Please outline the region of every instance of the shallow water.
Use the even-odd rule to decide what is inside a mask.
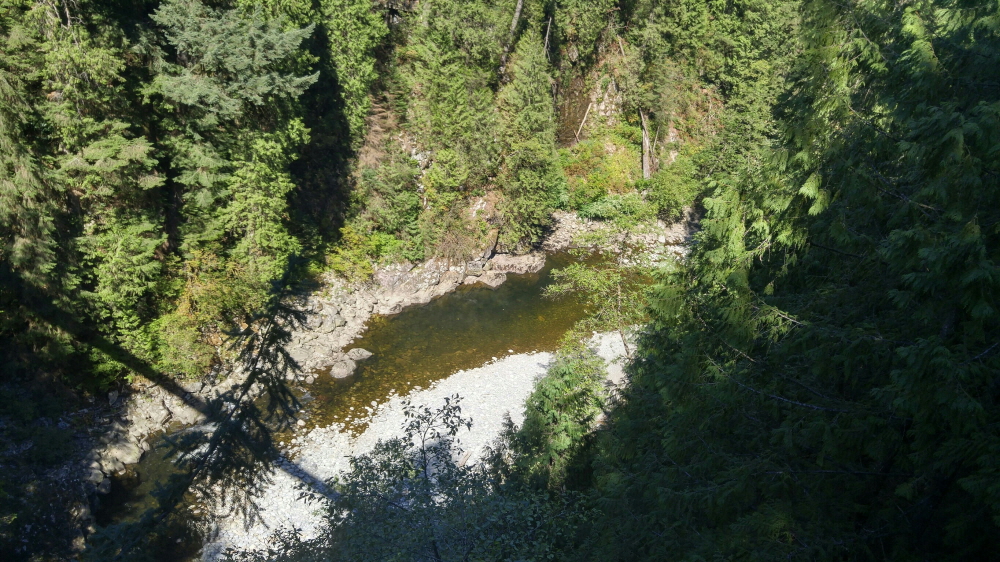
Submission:
[[[423,306],[411,307],[392,317],[372,317],[367,330],[351,347],[362,347],[374,353],[373,357],[361,363],[353,377],[337,380],[321,372],[314,384],[305,388],[304,411],[309,427],[347,421],[363,414],[372,401],[381,402],[392,393],[403,395],[418,387],[425,388],[457,371],[477,367],[492,359],[519,353],[555,350],[566,331],[584,315],[579,301],[571,297],[549,299],[542,296],[542,291],[551,281],[550,271],[554,268],[563,267],[578,259],[565,253],[549,256],[544,270],[534,274],[508,276],[508,280],[496,290],[480,286],[464,286]],[[102,499],[102,506],[95,514],[102,525],[135,519],[154,504],[150,492],[171,473],[172,464],[163,457],[163,452],[154,448],[122,478],[113,480],[112,493]],[[169,552],[158,549],[157,558],[161,560],[191,560],[198,543],[189,536]]]
[[[479,286],[464,286],[425,305],[408,309],[393,317],[373,317],[362,337],[349,347],[360,347],[373,352],[373,357],[360,363],[354,376],[338,380],[323,372],[308,389],[312,399],[305,408],[310,425],[326,425],[362,414],[372,401],[380,402],[391,393],[405,394],[415,387],[425,387],[457,371],[477,367],[494,358],[535,351],[551,351],[557,348],[562,337],[584,314],[579,302],[571,297],[552,299],[542,297],[542,291],[551,281],[550,270],[568,265],[574,258],[565,253],[549,257],[544,269],[536,274],[510,275],[505,283],[495,290]]]

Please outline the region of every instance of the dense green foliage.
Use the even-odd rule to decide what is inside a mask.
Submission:
[[[521,427],[509,434],[510,447],[513,451],[511,472],[513,476],[540,488],[559,489],[567,485],[579,485],[589,474],[588,466],[580,463],[581,453],[589,444],[594,426],[604,411],[607,400],[604,384],[605,374],[605,362],[591,349],[581,344],[574,338],[569,338],[544,377],[536,383],[535,389],[525,404],[525,419]]]
[[[998,37],[996,4],[945,2],[838,4],[812,0],[801,7],[800,53],[787,99],[777,105],[784,138],[713,178],[717,187],[708,200],[698,247],[687,266],[666,275],[653,304],[654,321],[633,364],[632,385],[596,446],[594,493],[612,524],[596,541],[604,559],[624,560],[713,557],[761,559],[985,559],[995,550],[998,507],[993,485],[996,470],[997,276],[997,93],[979,69],[995,64]]]
[[[951,0],[910,2],[704,2],[639,0],[618,5],[626,41],[604,36],[630,71],[618,80],[624,108],[676,129],[683,139],[706,123],[718,123],[698,145],[677,150],[674,170],[667,166],[646,184],[647,201],[610,189],[618,175],[593,173],[586,161],[615,174],[625,170],[584,142],[561,154],[573,203],[591,216],[622,221],[652,205],[707,186],[701,230],[689,260],[663,270],[648,304],[652,321],[643,332],[630,369],[629,386],[607,406],[611,413],[601,427],[593,428],[599,394],[586,391],[594,380],[586,359],[558,361],[528,402],[525,426],[511,438],[510,465],[497,460],[506,479],[527,481],[559,498],[562,484],[586,494],[602,516],[584,527],[569,557],[576,560],[752,559],[853,560],[989,559],[995,551],[1000,508],[996,492],[997,456],[998,291],[998,93],[988,73],[1000,52],[997,4]],[[581,267],[564,272],[564,288],[605,280],[598,269]],[[603,138],[629,138],[638,121],[626,116],[617,126],[607,125]],[[687,98],[685,82],[710,91],[705,98]],[[602,50],[559,52],[575,63]],[[709,119],[699,113],[701,104],[722,104]],[[559,13],[557,21],[585,21],[579,14]],[[485,486],[476,493],[502,497],[505,491]],[[615,303],[606,297],[604,314],[614,313]]]
[[[28,348],[36,352],[28,362],[74,354],[86,357],[90,367],[72,377],[73,382],[109,384],[131,370],[91,344],[92,332],[108,338],[131,355],[174,373],[202,374],[211,355],[203,331],[226,314],[259,304],[301,246],[287,226],[288,198],[293,186],[287,166],[308,137],[293,103],[317,78],[297,68],[303,39],[312,33],[234,6],[209,7],[199,2],[177,1],[148,7],[148,13],[105,13],[104,5],[85,3],[60,11],[50,4],[7,3],[3,13],[5,114],[4,141],[14,159],[4,169],[4,196],[13,212],[4,223],[4,344],[13,358]],[[17,307],[29,294],[55,305],[78,324],[73,333],[29,307]],[[12,360],[4,366],[10,374],[39,367]],[[139,18],[143,24],[137,35],[128,17]]]
[[[581,330],[617,330],[624,338],[643,322],[623,393],[606,396],[597,358],[578,344],[565,348],[528,402],[524,427],[511,429],[483,463],[464,467],[451,440],[463,422],[454,403],[437,412],[412,410],[406,439],[384,443],[335,485],[343,494],[329,513],[332,535],[302,546],[289,535],[286,555],[352,559],[530,559],[605,560],[806,559],[988,559],[995,550],[1000,508],[997,409],[1000,96],[989,71],[1000,60],[1000,6],[971,0],[860,1],[798,0],[425,0],[414,4],[360,0],[115,3],[0,0],[0,348],[4,381],[42,374],[78,387],[107,389],[139,373],[195,377],[239,354],[225,350],[226,333],[267,339],[281,286],[305,274],[302,257],[354,280],[365,279],[378,263],[440,257],[464,261],[496,237],[500,251],[525,252],[538,242],[559,207],[626,229],[699,203],[702,227],[687,259],[661,270],[653,293],[641,291],[643,269],[612,262],[574,266],[559,272],[552,293],[582,291],[591,315]],[[30,420],[50,415],[31,392],[4,385],[0,394],[25,404],[3,407],[4,443],[37,442],[31,462],[55,462],[68,448],[65,432]],[[232,431],[199,441],[249,467],[257,460],[244,452],[271,446],[253,406],[231,411]],[[281,355],[252,342],[265,357],[256,372],[294,369]],[[1,521],[19,525],[4,483]],[[112,529],[98,546],[119,549]]]

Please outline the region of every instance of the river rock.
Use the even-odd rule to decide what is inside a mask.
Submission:
[[[99,485],[104,478],[104,474],[100,470],[96,468],[89,468],[84,479],[85,481],[95,485]]]
[[[196,409],[183,403],[170,409],[174,419],[184,425],[194,425],[201,422],[205,419],[204,415]]]
[[[373,356],[373,353],[365,349],[361,348],[353,348],[347,352],[347,357],[354,361],[362,361],[367,359]]]
[[[545,254],[540,252],[533,252],[533,253],[517,256],[509,254],[499,254],[490,259],[491,271],[518,274],[533,273],[537,272],[543,268],[545,264]]]
[[[414,268],[413,264],[405,261],[404,263],[394,264],[377,268],[373,275],[373,281],[379,286],[386,288],[390,288],[394,287],[402,280],[406,278],[408,273]]]
[[[106,457],[101,459],[100,466],[101,471],[106,474],[112,474],[120,472],[125,469],[125,465],[119,460],[115,458]]]
[[[118,440],[110,443],[105,451],[105,458],[113,462],[118,461],[125,465],[137,463],[141,457],[142,453],[141,449],[135,444],[126,440]]]
[[[331,376],[338,379],[347,377],[353,374],[357,367],[356,362],[348,358],[337,362],[331,366],[330,371]]]
[[[478,276],[482,274],[484,270],[483,267],[483,263],[480,261],[471,261],[466,263],[465,272],[467,276]]]
[[[451,285],[452,290],[456,285],[460,284],[463,278],[462,273],[455,271],[450,270],[443,273],[440,278],[439,285],[446,286]]]
[[[102,495],[110,493],[111,489],[111,480],[105,477],[96,487],[97,492]]]
[[[341,327],[346,325],[347,321],[336,308],[328,307],[324,314],[321,325],[318,331],[322,333],[328,334]]]
[[[477,278],[477,281],[493,289],[495,289],[506,281],[506,273],[495,271],[489,271]]]

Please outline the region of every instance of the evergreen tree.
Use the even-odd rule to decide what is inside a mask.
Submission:
[[[996,54],[995,7],[943,2],[908,6],[814,1],[802,6],[804,54],[786,105],[782,105],[788,137],[763,160],[747,160],[742,171],[719,177],[690,265],[665,277],[652,304],[655,322],[640,347],[629,390],[612,417],[595,459],[598,500],[615,523],[595,543],[606,560],[725,557],[827,559],[913,559],[942,556],[980,560],[995,549],[996,501],[987,483],[993,475],[996,409],[990,388],[996,371],[995,260],[995,140],[992,136],[996,90],[985,88],[974,68]]]
[[[500,92],[498,102],[502,123],[502,136],[505,147],[501,180],[504,186],[502,240],[509,248],[517,248],[537,242],[550,220],[550,215],[564,182],[557,161],[555,150],[555,120],[548,64],[538,35],[530,30],[519,41],[511,63],[511,80]]]

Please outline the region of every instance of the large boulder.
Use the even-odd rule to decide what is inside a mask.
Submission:
[[[324,312],[324,316],[320,330],[323,333],[331,333],[336,329],[345,326],[347,323],[346,319],[340,314],[340,311],[332,307],[328,307]]]
[[[104,451],[102,464],[116,467],[120,464],[125,465],[135,464],[139,461],[142,455],[142,451],[136,444],[124,439],[111,442]]]
[[[362,348],[353,348],[347,352],[347,357],[352,360],[356,362],[365,360],[373,356],[373,353],[369,351]]]
[[[506,281],[506,273],[495,271],[489,271],[475,279],[479,282],[493,289],[495,289]]]
[[[491,266],[490,270],[496,272],[519,274],[534,273],[539,271],[545,266],[545,253],[535,252],[533,253],[517,256],[509,254],[498,254],[488,261]]]
[[[354,360],[347,358],[333,364],[330,369],[330,375],[333,377],[338,379],[345,378],[353,374],[357,367],[356,363]]]

